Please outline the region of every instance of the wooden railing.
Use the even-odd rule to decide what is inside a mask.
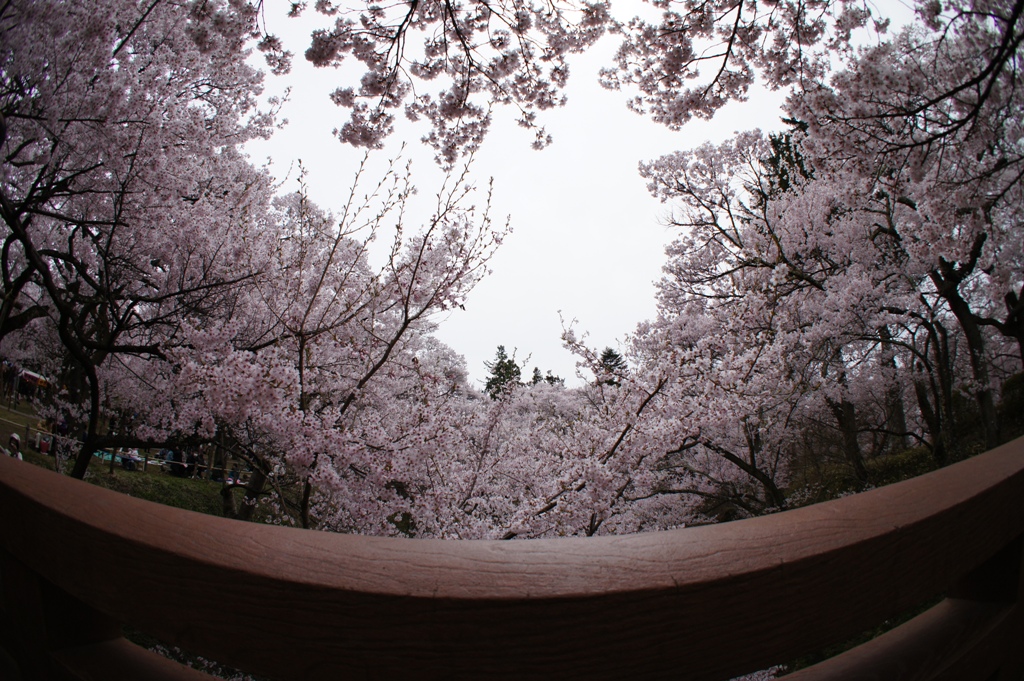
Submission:
[[[868,643],[788,677],[794,679],[927,679],[1019,681],[1024,673],[1024,612],[1020,606],[1024,491],[1024,439],[911,481],[776,515],[718,525],[630,536],[499,542],[390,539],[330,534],[238,522],[170,508],[120,495],[12,459],[0,459],[0,569],[4,647],[0,677],[25,679],[164,679],[178,681],[209,678],[128,643],[121,636],[123,624],[211,659],[273,679],[722,679],[771,666],[855,635],[934,597],[945,596],[934,608]]]

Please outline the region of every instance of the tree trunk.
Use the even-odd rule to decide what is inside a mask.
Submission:
[[[1013,292],[1008,292],[1004,298],[1007,311],[1006,321],[1001,328],[1004,334],[1008,335],[1016,339],[1018,346],[1018,350],[1022,365],[1022,369],[1024,369],[1024,285],[1022,285],[1019,295]]]
[[[261,466],[253,465],[252,467],[253,471],[246,486],[246,490],[241,507],[238,511],[237,518],[246,521],[251,521],[258,503],[266,486],[267,478]]]
[[[312,489],[312,485],[308,477],[307,478],[304,483],[300,506],[300,523],[302,528],[306,529],[310,529],[310,518],[309,511]]]
[[[86,431],[81,448],[77,455],[71,474],[73,478],[84,479],[93,455],[96,450],[100,415],[100,402],[98,381],[94,368],[90,367],[86,371],[90,397],[90,406]]]
[[[854,472],[855,476],[860,484],[866,484],[868,480],[868,473],[864,463],[863,456],[859,442],[855,404],[845,399],[838,402],[827,398],[827,402],[835,417],[842,436],[842,447],[844,455]]]
[[[973,377],[978,386],[974,394],[980,410],[984,433],[986,449],[993,449],[1001,443],[998,417],[985,354],[985,342],[981,327],[977,322],[968,304],[960,295],[956,288],[943,295],[957,319],[966,337]]]
[[[907,435],[908,431],[901,386],[897,384],[890,387],[886,393],[886,417],[887,443],[894,442],[896,451],[901,451],[907,447]],[[882,342],[881,351],[881,363],[892,370],[894,374],[898,374],[898,368],[892,343],[892,337],[887,326],[881,326],[880,335]]]
[[[967,341],[973,377],[978,386],[975,395],[981,414],[986,446],[990,450],[1000,443],[999,422],[985,356],[985,340],[977,317],[961,294],[959,287],[975,269],[987,237],[984,232],[976,236],[968,261],[959,265],[940,258],[938,269],[930,271],[929,275],[939,295],[946,301],[959,323]]]

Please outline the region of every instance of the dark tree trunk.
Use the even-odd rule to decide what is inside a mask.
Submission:
[[[248,521],[252,520],[258,503],[266,487],[267,479],[261,466],[252,465],[252,473],[247,484],[241,507],[238,511],[237,518],[241,520]]]
[[[899,385],[893,385],[886,392],[886,416],[887,444],[895,443],[891,448],[899,451],[905,449],[907,445],[907,424],[902,393]],[[882,365],[893,370],[894,375],[898,373],[898,368],[892,343],[892,337],[887,326],[882,326],[880,332],[882,343]]]
[[[991,449],[1001,443],[999,422],[986,359],[984,335],[978,319],[961,293],[959,286],[974,272],[988,234],[982,233],[976,236],[967,262],[960,264],[949,262],[943,258],[939,258],[939,268],[928,273],[938,293],[947,303],[959,323],[967,341],[973,377],[978,386],[974,396],[978,403],[983,426],[986,448]]]
[[[845,399],[838,402],[828,399],[828,404],[837,422],[842,438],[842,448],[844,456],[853,470],[855,476],[860,484],[866,484],[868,480],[868,473],[863,458],[858,436],[856,409],[853,403]]]
[[[979,385],[974,394],[979,407],[984,433],[986,449],[993,449],[1001,443],[999,421],[985,353],[985,342],[982,330],[966,302],[956,289],[943,296],[959,322],[967,340],[969,356],[974,380]]]

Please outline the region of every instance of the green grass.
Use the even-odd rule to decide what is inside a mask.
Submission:
[[[117,463],[111,471],[109,460],[104,462],[95,457],[90,464],[84,480],[89,483],[134,497],[170,506],[216,516],[224,517],[223,500],[221,495],[222,483],[201,479],[180,478],[169,474],[159,466],[151,464],[144,470],[126,471]],[[25,461],[50,470],[55,470],[55,459],[51,455],[38,453],[32,445],[34,434],[31,442],[26,442],[24,423],[29,422],[34,429],[37,418],[22,414],[19,425],[0,421],[0,442],[6,443],[12,432],[18,432],[23,438],[22,455]],[[253,518],[254,522],[270,522],[274,517],[271,508],[261,504]],[[0,408],[0,419],[15,420]],[[241,502],[242,492],[235,491],[236,504]]]
[[[218,516],[222,515],[221,484],[207,480],[180,478],[171,475],[157,466],[150,465],[146,470],[127,471],[116,464],[111,474],[109,463],[94,459],[90,464],[85,480],[96,485],[135,497],[175,507]],[[52,470],[56,467],[54,457],[36,452],[33,446],[36,430],[42,426],[38,417],[29,411],[31,406],[23,403],[20,410],[9,410],[5,404],[0,405],[0,443],[6,446],[12,433],[18,433],[22,440],[22,455],[25,461]]]
[[[109,463],[95,460],[91,463],[85,479],[89,483],[131,496],[175,507],[213,515],[222,515],[220,490],[221,483],[198,479],[177,478],[152,465],[146,470],[127,471],[118,466],[110,473]],[[54,469],[54,458],[29,449],[22,453],[25,461],[50,469]]]
[[[96,473],[92,465],[86,480],[102,487],[143,499],[175,507],[213,515],[222,515],[220,493],[221,483],[195,479],[178,478],[153,467],[146,471],[126,471],[116,467],[112,476],[109,471],[109,467],[104,465],[102,472]]]

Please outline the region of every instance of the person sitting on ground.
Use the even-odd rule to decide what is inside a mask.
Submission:
[[[186,467],[184,464],[184,458],[183,453],[179,450],[175,449],[172,453],[169,460],[170,462],[170,473],[176,477],[186,477]]]
[[[128,471],[134,471],[138,469],[138,464],[142,461],[138,454],[138,450],[134,449],[129,449],[127,450],[123,450],[121,456],[121,463],[123,468]]]
[[[8,449],[4,450],[8,455],[19,460],[23,460],[23,457],[20,451],[20,437],[17,433],[13,433],[10,437],[8,445]]]

